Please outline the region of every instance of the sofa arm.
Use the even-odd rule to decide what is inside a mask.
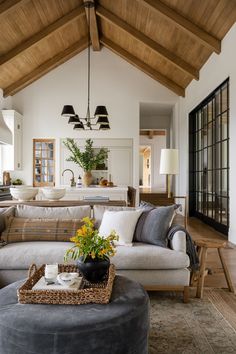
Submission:
[[[186,253],[186,235],[184,231],[176,231],[172,239],[171,241],[170,239],[170,246],[173,250]]]

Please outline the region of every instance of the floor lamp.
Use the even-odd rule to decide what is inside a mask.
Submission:
[[[161,149],[160,169],[160,174],[166,174],[167,176],[167,182],[168,198],[171,198],[172,180],[172,175],[175,175],[179,173],[179,158],[178,149]]]

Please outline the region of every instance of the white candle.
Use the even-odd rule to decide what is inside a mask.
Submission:
[[[45,267],[45,278],[48,279],[56,279],[58,274],[58,264],[54,264],[50,265],[51,264],[46,264]]]

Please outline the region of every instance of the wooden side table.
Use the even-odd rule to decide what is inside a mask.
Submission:
[[[204,279],[208,272],[205,267],[206,263],[207,256],[207,252],[208,248],[216,248],[218,252],[219,256],[222,266],[227,283],[230,292],[236,293],[229,273],[229,272],[225,262],[223,254],[222,249],[225,248],[227,242],[223,240],[209,239],[200,239],[195,241],[195,243],[198,249],[198,253],[200,262],[200,267],[197,286],[197,290],[196,297],[201,298],[202,298],[203,295]]]

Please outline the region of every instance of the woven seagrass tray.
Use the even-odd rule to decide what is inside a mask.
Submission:
[[[110,298],[112,291],[113,282],[115,277],[115,266],[111,264],[105,280],[99,283],[90,283],[83,278],[81,288],[77,290],[61,289],[63,290],[32,290],[33,286],[37,283],[42,276],[44,276],[45,264],[38,269],[34,263],[29,269],[29,276],[25,283],[17,290],[18,302],[24,304],[62,304],[75,305],[92,303],[103,304],[109,303]],[[77,272],[77,267],[74,265],[64,265],[60,264],[58,267],[60,272]]]

